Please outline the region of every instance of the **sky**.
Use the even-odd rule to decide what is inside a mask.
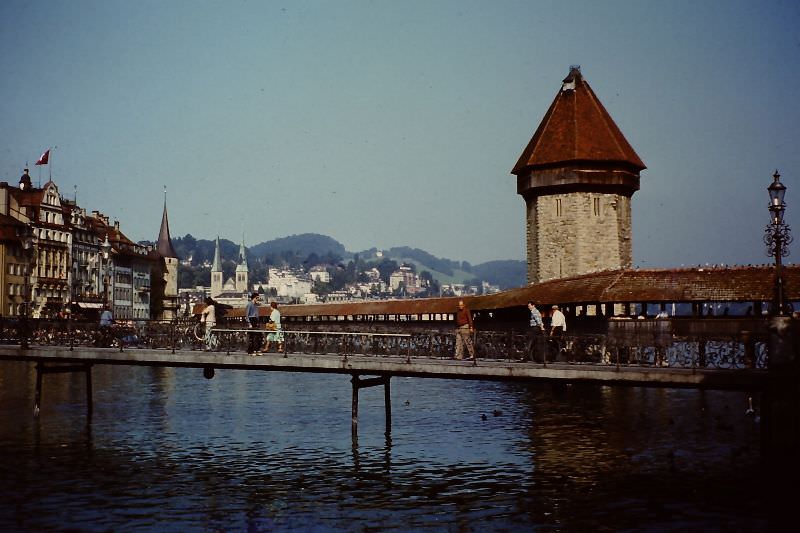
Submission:
[[[123,232],[134,241],[157,239],[166,193],[171,235],[252,243],[308,232],[332,236],[353,253],[373,247],[413,246],[439,257],[472,262],[525,258],[525,204],[510,172],[556,95],[571,65],[576,65],[647,167],[632,201],[634,265],[641,268],[770,263],[762,239],[768,219],[766,188],[777,168],[786,187],[786,223],[800,232],[800,2],[790,1],[512,1],[428,0],[294,1],[4,0],[0,7],[0,180],[16,184],[27,163],[35,184],[52,179],[64,196],[119,221]],[[32,166],[47,148],[52,148],[50,166]],[[800,253],[791,249],[790,264]]]

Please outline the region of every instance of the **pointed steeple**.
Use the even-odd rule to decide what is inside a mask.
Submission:
[[[220,242],[218,235],[215,242],[215,249],[213,263],[211,269],[212,272],[218,272],[222,271],[221,257]]]
[[[237,260],[237,264],[236,271],[238,272],[242,271],[246,272],[249,270],[248,268],[246,256],[246,250],[244,242],[244,236],[243,234],[239,254]]]
[[[165,188],[165,195],[163,212],[157,247],[157,251],[161,257],[172,258],[178,258],[171,241],[169,229],[166,199],[166,186]]]
[[[244,295],[249,291],[249,271],[246,256],[246,249],[244,243],[244,235],[243,233],[235,274],[235,281],[236,291]]]

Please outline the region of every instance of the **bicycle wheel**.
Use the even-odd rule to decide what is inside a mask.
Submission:
[[[200,340],[200,341],[204,340],[205,336],[205,324],[201,322],[196,324],[195,325],[193,329],[193,333],[196,340]]]

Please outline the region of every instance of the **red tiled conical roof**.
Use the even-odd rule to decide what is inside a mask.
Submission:
[[[519,175],[525,168],[544,166],[553,166],[562,163],[581,161],[613,162],[628,164],[640,171],[646,167],[624,136],[583,77],[578,67],[572,67],[568,76],[563,80],[561,88],[532,138],[513,169],[511,174]]]

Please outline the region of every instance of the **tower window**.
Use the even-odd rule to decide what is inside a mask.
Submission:
[[[600,202],[600,198],[593,198],[593,211],[595,216],[600,216],[601,212]]]
[[[563,212],[562,207],[562,200],[558,197],[555,201],[556,216],[561,217]]]

